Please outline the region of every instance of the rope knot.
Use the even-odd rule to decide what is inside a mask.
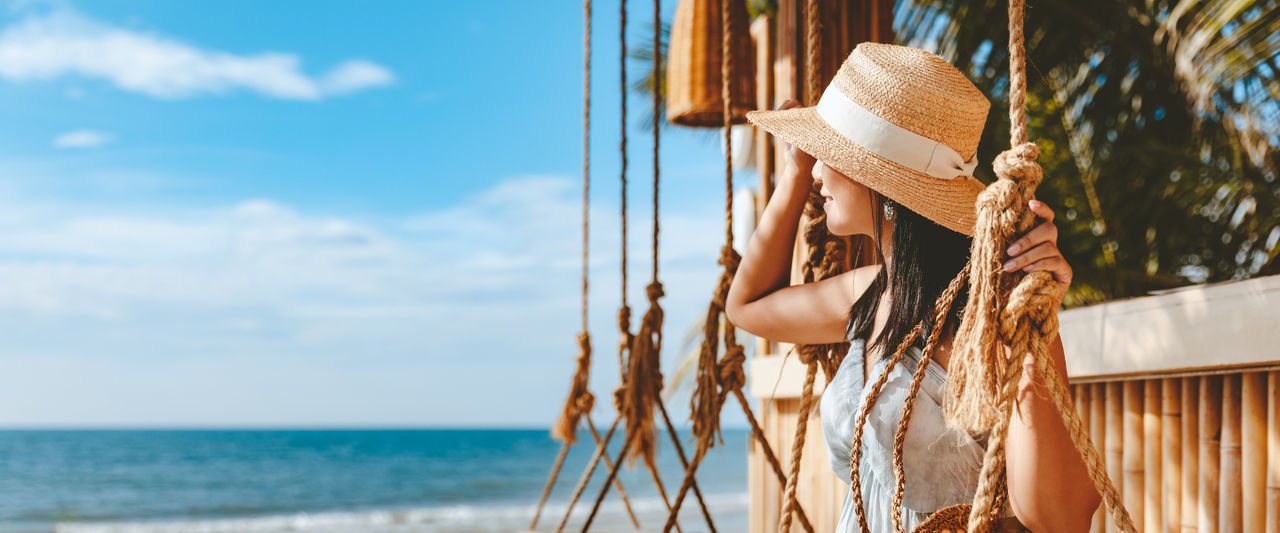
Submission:
[[[579,354],[576,359],[576,370],[571,382],[570,391],[560,416],[553,426],[552,433],[553,437],[564,442],[572,444],[576,441],[576,434],[579,420],[581,416],[592,411],[594,404],[594,396],[589,390],[589,374],[591,359],[591,347],[589,333],[584,331],[578,335]]]
[[[651,305],[665,295],[664,288],[660,282],[654,281],[646,286],[646,292],[648,299],[651,303]]]
[[[629,306],[625,305],[620,307],[618,315],[618,322],[619,330],[629,335],[630,330],[631,310]]]
[[[745,384],[745,374],[743,366],[745,359],[745,351],[743,347],[737,344],[728,347],[725,355],[718,364],[719,372],[719,380],[722,390],[727,391],[733,391],[741,389]]]
[[[727,244],[722,247],[720,256],[718,263],[726,268],[726,271],[732,274],[736,273],[741,259],[739,253],[729,244]]]
[[[826,349],[826,345],[801,345],[797,347],[796,352],[799,360],[802,364],[807,365],[814,363],[821,355],[825,354]]]
[[[1040,182],[1042,178],[1042,170],[1036,161],[1040,152],[1039,147],[1034,143],[1027,142],[1013,147],[1001,153],[992,164],[998,178],[1011,180],[1018,184],[1020,190],[1026,191],[1033,190]]]

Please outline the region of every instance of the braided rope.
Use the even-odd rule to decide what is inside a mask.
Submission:
[[[895,489],[892,507],[892,514],[896,532],[903,533],[904,529],[901,519],[901,507],[905,492],[905,471],[903,450],[908,427],[914,407],[914,401],[921,386],[929,364],[932,360],[935,353],[951,308],[959,293],[963,288],[969,272],[969,266],[967,263],[943,292],[935,304],[933,329],[928,337],[906,398],[903,413],[895,433],[893,453],[893,464],[895,475]]]
[[[560,451],[545,484],[530,527],[535,528],[570,448],[576,441],[576,434],[580,419],[584,414],[589,415],[594,405],[595,397],[589,390],[589,377],[591,362],[591,346],[588,326],[589,204],[590,168],[590,70],[591,0],[584,0],[584,35],[583,39],[584,57],[583,101],[583,149],[581,289],[581,332],[578,336],[579,351],[575,363],[575,373],[571,380],[570,391],[560,414],[552,427],[552,436],[563,443]]]
[[[786,479],[768,442],[756,420],[741,390],[745,383],[745,374],[742,367],[745,360],[745,349],[736,341],[736,328],[724,314],[726,298],[741,259],[733,246],[733,178],[731,133],[733,97],[730,84],[734,77],[732,46],[737,29],[734,24],[729,0],[720,4],[721,26],[721,83],[725,186],[725,239],[718,262],[723,268],[706,314],[699,354],[695,390],[690,400],[692,428],[697,444],[693,459],[685,466],[685,476],[663,531],[669,531],[674,524],[680,507],[690,487],[696,491],[695,472],[706,454],[718,439],[722,443],[719,426],[721,410],[730,392],[737,397],[767,458],[784,486]],[[812,533],[813,529],[802,509],[797,510],[806,531]],[[718,356],[721,337],[725,348],[724,357]]]
[[[620,333],[620,339],[618,355],[622,382],[627,382],[624,370],[627,365],[625,355],[632,341],[630,330],[630,320],[631,310],[628,304],[628,279],[627,170],[628,166],[627,147],[627,70],[626,66],[627,46],[626,33],[627,17],[626,0],[620,0],[620,23],[619,27],[620,53],[619,57],[620,73],[620,142],[619,146],[620,158],[620,184],[621,268],[621,279],[620,306],[617,320]],[[627,433],[628,439],[634,437],[629,424]]]
[[[878,399],[887,381],[891,370],[896,366],[907,349],[921,335],[923,324],[917,324],[906,336],[903,341],[890,357],[883,372],[878,377],[867,397],[861,406],[856,420],[854,436],[852,440],[850,463],[851,467],[851,487],[859,491],[853,499],[859,527],[863,533],[869,533],[869,528],[866,520],[865,509],[860,490],[860,461],[862,454],[862,438],[867,419],[871,409]]]
[[[721,74],[722,116],[725,182],[725,238],[719,261],[723,268],[704,320],[703,337],[700,346],[695,389],[690,402],[693,434],[699,444],[693,465],[698,464],[700,458],[719,436],[719,419],[724,395],[721,391],[720,370],[718,359],[721,317],[724,313],[725,300],[740,261],[740,256],[733,247],[732,221],[733,185],[732,150],[730,139],[732,93],[729,86],[734,72],[731,59],[733,27],[728,0],[720,3],[721,27]],[[726,342],[726,352],[732,352],[737,342]],[[735,328],[725,316],[724,326],[727,331]],[[686,470],[686,481],[694,476],[693,470]],[[725,333],[725,341],[735,340],[730,334]]]
[[[807,50],[806,67],[806,100],[809,105],[816,105],[821,92],[820,60],[821,56],[821,22],[819,0],[806,0],[806,11],[807,37],[806,46]]]
[[[785,504],[781,514],[778,532],[785,533],[790,532],[793,510],[798,504],[796,495],[799,473],[809,418],[813,402],[813,390],[818,365],[809,363],[802,393],[791,458],[790,471],[784,492],[784,500]]]
[[[1027,232],[1036,222],[1036,216],[1026,208],[1043,176],[1037,161],[1039,147],[1027,141],[1026,116],[1026,67],[1023,0],[1010,0],[1008,9],[1009,21],[1011,148],[996,158],[993,166],[999,180],[980,193],[977,202],[977,220],[971,253],[972,271],[969,302],[954,342],[945,405],[947,424],[973,432],[990,431],[978,487],[969,516],[969,532],[988,531],[1000,489],[1005,483],[1005,443],[1026,355],[1030,355],[1039,372],[1051,391],[1054,403],[1070,433],[1096,489],[1102,495],[1122,532],[1135,530],[1075,412],[1061,378],[1049,363],[1049,342],[1057,333],[1057,287],[1051,274],[1043,271],[1005,274],[1001,267],[1003,251],[1014,236]]]
[[[784,492],[784,504],[779,523],[779,531],[789,531],[793,512],[799,505],[795,496],[801,461],[807,434],[807,425],[813,402],[813,387],[819,365],[827,377],[835,374],[837,354],[847,350],[848,343],[797,346],[796,351],[801,362],[808,367],[793,444],[790,471]],[[805,205],[806,226],[803,233],[809,254],[802,266],[803,283],[809,283],[839,274],[844,269],[845,241],[832,236],[827,230],[821,195],[815,182]],[[821,38],[820,5],[818,0],[806,0],[806,100],[812,105],[819,97],[821,90]]]

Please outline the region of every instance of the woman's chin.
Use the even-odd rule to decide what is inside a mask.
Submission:
[[[849,229],[837,221],[833,221],[831,217],[826,218],[826,226],[829,233],[835,236],[845,236],[853,234],[847,230]]]

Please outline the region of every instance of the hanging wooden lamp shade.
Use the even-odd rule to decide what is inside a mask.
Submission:
[[[732,30],[732,123],[745,123],[745,113],[754,108],[754,67],[745,5],[743,0],[680,0],[671,29],[666,74],[666,120],[679,125],[697,127],[723,127],[722,70],[722,49],[723,43],[721,1],[729,1]]]

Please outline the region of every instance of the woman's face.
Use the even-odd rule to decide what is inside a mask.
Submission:
[[[871,236],[874,232],[873,219],[878,213],[874,212],[869,188],[817,160],[812,170],[813,179],[821,185],[820,193],[825,199],[824,208],[826,215],[826,225],[832,234],[841,236],[858,234]]]

